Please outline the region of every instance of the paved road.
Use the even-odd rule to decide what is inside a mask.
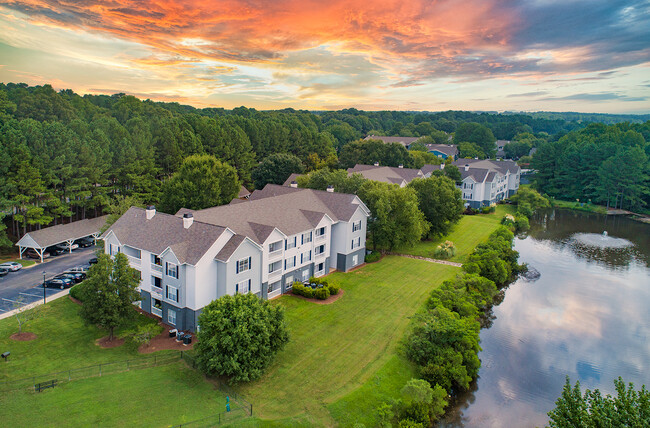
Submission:
[[[16,272],[11,272],[4,277],[0,278],[0,313],[4,313],[14,308],[16,302],[27,304],[43,298],[43,289],[41,285],[43,281],[43,270],[47,279],[51,278],[73,267],[87,265],[89,260],[95,256],[94,251],[96,247],[82,248],[72,252],[72,254],[63,254],[56,257],[51,257],[42,264],[37,263],[36,265],[22,269]],[[61,290],[49,288],[45,290],[47,296],[54,294]]]

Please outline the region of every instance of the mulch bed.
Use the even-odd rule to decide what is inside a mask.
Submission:
[[[192,334],[192,343],[188,345],[184,345],[182,341],[178,342],[176,341],[175,337],[169,337],[169,333],[170,327],[162,324],[165,327],[162,333],[155,337],[147,344],[141,345],[138,349],[139,353],[146,354],[162,350],[191,350],[197,338]]]
[[[325,305],[333,303],[342,297],[344,293],[344,289],[340,289],[337,295],[332,295],[328,298],[324,300],[320,300],[315,298],[307,298],[303,296],[291,293],[292,296],[311,302],[318,304]]]
[[[125,340],[115,337],[111,340],[109,342],[109,336],[105,336],[95,341],[96,344],[105,349],[113,348],[118,347],[124,344]]]
[[[33,340],[37,338],[37,335],[31,332],[24,332],[20,333],[16,333],[10,336],[11,339],[17,341],[29,341]]]

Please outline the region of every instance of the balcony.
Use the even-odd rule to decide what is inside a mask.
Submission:
[[[279,249],[269,253],[269,257],[268,255],[269,260],[273,260],[278,258],[282,256],[283,252],[282,253],[282,249]]]
[[[152,297],[159,299],[159,300],[162,299],[163,293],[163,289],[160,287],[159,287],[152,285],[151,288]]]
[[[316,236],[315,241],[321,241],[325,239],[326,235],[324,234],[322,235]]]
[[[278,269],[274,271],[269,273],[269,279],[274,278],[280,277],[282,274],[282,269]]]
[[[151,311],[152,314],[162,318],[162,309],[154,306],[152,306]]]
[[[315,254],[315,259],[319,259],[324,258],[326,254],[324,253],[326,252],[322,252],[322,253]]]
[[[127,255],[127,257],[130,263],[135,266],[140,266],[141,264],[141,259],[137,258],[136,258],[132,256]]]
[[[152,264],[151,265],[151,269],[154,271],[163,273],[163,269],[162,265]]]

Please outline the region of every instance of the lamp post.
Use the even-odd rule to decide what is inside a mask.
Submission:
[[[46,290],[45,281],[46,271],[43,271],[43,302],[45,305],[46,301]]]

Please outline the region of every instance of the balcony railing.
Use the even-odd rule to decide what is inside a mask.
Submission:
[[[157,316],[162,317],[162,309],[154,306],[152,306],[151,312],[152,314]]]
[[[159,287],[152,285],[151,288],[152,293],[156,293],[161,296],[162,296],[163,290],[161,287]]]
[[[326,235],[324,234],[322,235],[316,236],[315,241],[317,241],[324,240]]]
[[[162,273],[163,269],[164,268],[160,265],[155,264],[151,264],[151,269],[155,271],[160,272]]]
[[[315,254],[315,259],[317,259],[325,257],[325,252],[320,252],[322,253]]]
[[[274,271],[269,273],[269,278],[275,278],[282,275],[282,269],[278,269]]]
[[[279,249],[269,253],[269,260],[277,258],[281,256],[282,254],[282,249]]]
[[[140,266],[141,262],[141,259],[133,257],[134,256],[128,256],[127,254],[127,257],[130,263],[137,266]]]

